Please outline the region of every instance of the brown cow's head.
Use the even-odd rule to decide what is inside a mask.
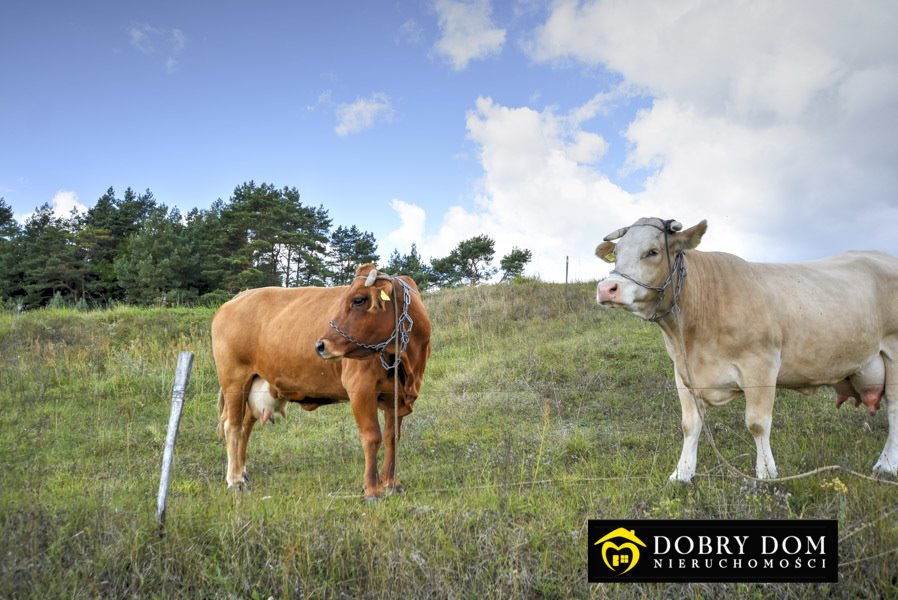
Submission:
[[[396,320],[393,303],[397,301],[401,304],[403,300],[402,289],[398,289],[398,300],[393,299],[393,278],[378,272],[375,265],[369,263],[358,268],[354,279],[340,298],[336,311],[331,320],[331,326],[317,342],[316,351],[321,358],[328,360],[338,360],[344,358],[362,359],[373,357],[380,352],[379,345],[390,338],[395,328]],[[386,349],[389,353],[392,349],[392,341]]]
[[[607,262],[615,264],[615,269],[597,286],[597,300],[601,305],[623,308],[645,319],[656,320],[666,307],[662,307],[666,294],[668,305],[672,295],[667,288],[673,288],[675,276],[671,276],[671,270],[676,268],[678,252],[696,248],[707,228],[707,222],[703,221],[691,228],[684,231],[678,221],[666,221],[656,218],[642,218],[629,227],[619,229],[605,237],[603,242],[596,249],[596,255]]]
[[[430,354],[431,325],[414,280],[405,276],[392,277],[378,272],[373,264],[366,264],[359,268],[352,283],[341,296],[329,328],[318,341],[316,349],[320,357],[327,360],[352,359],[371,359],[378,355],[385,374],[392,377],[395,358],[395,340],[389,340],[396,328],[396,315],[399,315],[400,360],[399,375],[402,406],[399,411],[400,417],[410,413],[421,388],[427,360]]]

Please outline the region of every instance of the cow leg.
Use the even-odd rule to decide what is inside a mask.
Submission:
[[[696,470],[698,443],[702,427],[704,410],[703,401],[692,393],[684,384],[678,372],[675,367],[675,377],[682,414],[682,428],[684,436],[683,446],[680,458],[676,468],[669,478],[670,481],[691,482]]]
[[[239,437],[238,449],[240,461],[242,465],[242,475],[245,485],[249,485],[249,478],[246,467],[247,459],[247,449],[250,436],[254,425],[257,420],[253,413],[247,408],[244,412],[244,419],[242,425],[241,434]]]
[[[745,414],[745,424],[753,436],[756,444],[756,476],[760,479],[775,479],[778,475],[770,444],[770,436],[772,421],[772,414],[775,395],[775,383],[752,386],[747,384],[744,391],[746,403]]]
[[[401,493],[404,491],[403,487],[396,476],[396,452],[397,454],[395,431],[396,433],[395,412],[391,404],[390,408],[384,409],[384,462],[382,472],[382,480],[386,488],[387,494],[396,493]],[[403,416],[398,417],[399,432],[398,436],[401,440],[401,427]]]
[[[382,439],[377,410],[377,399],[375,393],[368,393],[350,392],[350,403],[357,426],[361,443],[365,457],[364,496],[367,502],[383,496],[384,491],[377,473],[377,456]]]
[[[884,386],[889,428],[886,442],[883,450],[873,469],[874,474],[880,476],[896,476],[898,472],[898,359],[898,355],[894,354],[888,356],[883,352],[883,358],[885,365],[885,379]]]
[[[244,434],[244,421],[248,389],[252,378],[250,376],[246,382],[238,380],[222,386],[223,402],[222,412],[220,418],[227,449],[227,472],[226,479],[229,489],[241,490],[247,485],[244,476],[245,467],[246,447],[248,436]]]

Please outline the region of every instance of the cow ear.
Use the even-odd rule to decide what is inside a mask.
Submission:
[[[371,287],[369,291],[370,299],[370,305],[368,312],[374,312],[380,310],[385,310],[391,300],[393,291],[392,283],[388,283],[383,287]]]
[[[700,223],[676,235],[683,240],[684,249],[693,249],[698,246],[707,229],[707,221],[703,219]]]
[[[367,312],[372,313],[383,310],[384,308],[384,302],[380,295],[382,291],[380,288],[373,287],[368,290],[370,300],[369,307]]]
[[[382,307],[389,307],[388,303],[392,300],[394,292],[394,286],[392,281],[387,281],[383,287],[379,289],[378,295],[381,302]]]
[[[607,240],[598,245],[595,252],[596,256],[608,263],[614,263],[616,259],[615,249],[616,251],[616,244]]]

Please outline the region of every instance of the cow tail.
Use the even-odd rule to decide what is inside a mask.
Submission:
[[[224,407],[225,407],[223,389],[220,389],[218,396],[219,420],[218,419],[217,433],[219,437],[224,437],[224,418],[225,420]]]

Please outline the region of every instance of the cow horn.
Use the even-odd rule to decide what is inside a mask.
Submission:
[[[683,228],[683,224],[675,220],[671,220],[669,224],[669,231],[675,233],[681,231]]]
[[[604,241],[612,241],[619,238],[623,237],[628,231],[629,227],[623,227],[604,237]]]
[[[371,287],[375,282],[377,278],[378,274],[376,269],[372,269],[369,273],[365,281],[365,287]]]

